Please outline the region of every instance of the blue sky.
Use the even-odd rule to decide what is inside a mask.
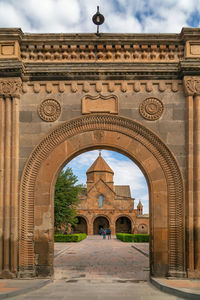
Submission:
[[[130,185],[132,197],[136,199],[135,202],[135,208],[136,208],[139,200],[141,200],[143,204],[145,213],[148,213],[149,209],[149,199],[147,183],[143,174],[140,170],[135,163],[134,163],[127,157],[117,152],[105,150],[102,150],[101,153],[102,156],[114,172],[114,185]],[[87,179],[86,176],[86,172],[99,155],[99,150],[93,150],[95,151],[90,151],[82,154],[78,156],[72,160],[66,166],[72,168],[73,172],[78,178],[80,184],[85,184]]]
[[[199,27],[200,23],[200,0],[0,0],[0,27],[21,27],[24,32],[62,32],[66,33],[81,32],[96,32],[96,28],[91,19],[95,12],[98,4],[100,7],[100,11],[105,15],[105,22],[101,27],[101,32],[154,33],[168,33],[177,33],[181,31],[182,27]]]

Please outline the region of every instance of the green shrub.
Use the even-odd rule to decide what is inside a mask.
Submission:
[[[149,234],[135,234],[134,237],[134,242],[142,242],[140,243],[145,242],[149,242]]]
[[[88,236],[84,233],[79,233],[81,234],[69,234],[71,235],[65,234],[67,235],[63,234],[55,234],[54,237],[54,241],[57,242],[79,242],[87,237]]]
[[[119,239],[124,242],[137,242],[135,243],[140,242],[149,242],[149,234],[131,234],[121,233],[117,233],[116,235],[117,239]]]

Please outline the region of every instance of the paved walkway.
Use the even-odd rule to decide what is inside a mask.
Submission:
[[[133,281],[144,281],[149,280],[149,259],[141,253],[132,247],[132,243],[124,243],[115,238],[110,240],[103,240],[101,236],[93,236],[88,238],[80,243],[74,243],[69,246],[69,244],[63,245],[62,250],[60,247],[60,252],[61,254],[56,257],[54,269],[55,269],[55,279],[59,279],[64,278],[70,280],[76,278],[87,278],[85,279],[106,278],[130,279]],[[143,246],[148,252],[148,244],[144,244]],[[55,249],[61,245],[55,244]]]
[[[164,300],[183,299],[162,292],[153,286],[149,281],[149,273],[148,244],[142,244],[124,243],[114,238],[110,240],[104,240],[99,236],[95,237],[90,237],[79,243],[55,243],[55,280],[41,288],[37,288],[41,285],[47,283],[41,280],[0,280],[0,299],[27,288],[30,292],[16,296],[12,295],[12,299],[21,300],[26,299],[30,300],[37,299],[41,299],[86,300],[128,300],[133,299],[146,300]],[[200,281],[196,281],[194,288],[197,290],[200,285]],[[168,280],[169,286],[174,280]],[[135,245],[141,252],[134,248]],[[192,281],[186,280],[187,284]],[[196,298],[187,298],[191,300]],[[193,288],[194,282],[193,285],[189,289]]]

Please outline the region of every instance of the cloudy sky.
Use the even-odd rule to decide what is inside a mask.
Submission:
[[[97,5],[100,5],[100,12],[105,16],[105,22],[101,27],[100,31],[106,33],[179,33],[183,27],[200,27],[200,0],[0,0],[0,27],[21,27],[22,31],[26,33],[54,33],[58,32],[65,33],[89,33],[96,32],[96,26],[91,22],[92,17],[96,12]],[[141,172],[134,163],[125,157],[110,151],[103,151],[102,154],[115,173],[115,184],[128,184],[131,186],[132,196],[138,200],[141,199],[144,205],[145,212],[148,212],[148,191],[146,182]],[[68,164],[72,167],[75,174],[79,176],[79,182],[86,183],[85,172],[94,161],[98,155],[98,151],[94,151],[83,154],[72,161]]]
[[[24,32],[61,32],[65,33],[82,32],[95,32],[96,28],[91,19],[95,12],[98,4],[101,11],[105,17],[105,22],[101,27],[101,32],[110,32],[145,33],[172,32],[176,33],[180,32],[182,27],[199,27],[200,23],[200,0],[0,0],[0,27],[21,27]]]

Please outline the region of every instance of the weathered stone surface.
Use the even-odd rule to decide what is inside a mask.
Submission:
[[[32,122],[32,112],[30,111],[25,112],[27,111],[21,111],[20,114],[19,121],[22,122]]]

